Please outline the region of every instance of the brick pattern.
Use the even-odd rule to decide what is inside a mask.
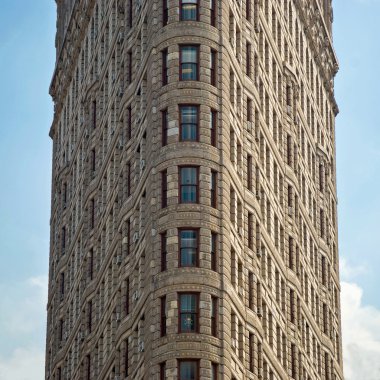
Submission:
[[[214,379],[215,367],[218,379],[311,380],[343,380],[340,319],[335,166],[335,116],[338,111],[333,92],[333,79],[338,67],[331,43],[331,0],[267,0],[216,0],[216,26],[211,25],[210,0],[198,0],[198,21],[179,21],[179,0],[167,0],[168,25],[162,26],[164,0],[61,0],[57,2],[57,63],[50,90],[56,107],[50,134],[53,141],[53,167],[49,291],[46,352],[46,380],[138,379],[179,379],[180,360],[197,360],[197,379]],[[197,293],[197,333],[179,333],[179,297],[180,293]],[[182,228],[197,230],[197,267],[179,267],[180,233]],[[179,167],[192,166],[198,167],[197,203],[180,203]],[[198,81],[180,81],[180,46],[199,45]],[[181,141],[180,105],[198,105],[196,141]],[[211,179],[213,171],[216,175],[216,208],[212,203]],[[163,51],[167,52],[167,84],[163,86]],[[213,50],[216,54],[216,84],[212,80],[211,59]],[[210,127],[212,111],[217,118],[215,140]],[[216,330],[212,326],[212,304],[216,297]],[[212,234],[215,242],[215,262],[212,256]],[[162,208],[162,190],[166,190],[166,202]],[[164,129],[162,111],[166,112],[167,124]]]

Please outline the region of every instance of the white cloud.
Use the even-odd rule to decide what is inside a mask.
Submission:
[[[2,295],[0,299],[0,380],[39,380],[44,378],[45,335],[46,321],[47,281],[47,276],[40,276],[38,277],[32,277],[24,281],[4,284],[0,284],[0,291]]]
[[[5,380],[9,379],[16,380],[40,380],[44,378],[44,351],[39,348],[18,348],[14,350],[9,358],[1,357],[0,355],[0,379]]]
[[[350,282],[342,282],[342,292],[341,296],[342,318],[343,344],[344,370],[346,380],[380,380],[380,310],[372,306],[362,305],[363,290],[356,283]],[[357,269],[352,269],[351,272],[356,273]]]

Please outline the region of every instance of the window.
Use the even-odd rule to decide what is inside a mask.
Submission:
[[[183,21],[198,21],[199,17],[198,0],[180,0],[180,20]]]
[[[166,296],[164,296],[160,298],[160,314],[161,318],[160,323],[160,333],[161,337],[165,336],[166,334],[166,318],[167,314],[166,301]]]
[[[198,131],[199,111],[199,107],[195,105],[180,105],[180,141],[198,141],[199,137],[198,136]]]
[[[132,80],[132,51],[129,51],[128,54],[128,84],[131,84]]]
[[[131,194],[131,165],[129,162],[127,165],[127,196],[128,198]]]
[[[96,106],[96,101],[95,99],[92,103],[92,126],[94,130],[96,127],[96,121],[97,123],[96,116],[96,111],[97,113]]]
[[[127,110],[128,112],[128,117],[127,134],[128,140],[130,140],[132,135],[132,109],[131,105],[130,105]]]
[[[67,183],[64,183],[63,186],[63,207],[66,208],[67,202]]]
[[[133,23],[133,0],[129,0],[129,27],[132,27]]]
[[[211,172],[211,184],[210,188],[211,196],[211,207],[216,208],[217,208],[217,172],[213,170]]]
[[[190,229],[184,229],[179,232],[180,247],[179,258],[179,267],[193,267],[198,266],[198,230]]]
[[[161,238],[161,271],[163,271],[167,270],[167,233],[165,232],[160,234]]]
[[[62,227],[61,241],[62,255],[65,253],[66,245],[66,227]]]
[[[250,21],[251,19],[251,1],[253,0],[246,0],[246,19]]]
[[[198,203],[198,167],[180,167],[180,203]]]
[[[189,45],[191,46],[180,46],[180,80],[192,80],[194,81],[199,80],[199,72],[198,68],[199,64],[199,46]]]
[[[248,215],[248,248],[252,250],[253,250],[254,233],[253,228],[253,214],[249,212]]]
[[[211,334],[212,336],[217,337],[217,325],[218,301],[217,297],[211,297]]]
[[[92,303],[91,299],[88,303],[88,307],[87,322],[88,333],[91,333],[92,331]]]
[[[246,75],[249,77],[251,77],[251,44],[247,42],[246,47]]]
[[[162,208],[166,208],[167,206],[167,171],[166,169],[161,172],[161,206]]]
[[[61,300],[63,299],[65,291],[65,274],[63,271],[60,276],[60,292]]]
[[[91,152],[91,168],[92,176],[94,176],[96,169],[96,154],[95,149],[92,149]]]
[[[94,252],[93,247],[90,251],[89,258],[89,279],[92,280],[93,280],[94,266]]]
[[[168,0],[164,0],[162,1],[163,7],[162,11],[163,13],[163,17],[162,22],[163,26],[166,26],[168,23]]]
[[[212,363],[211,366],[211,380],[217,380],[218,378],[218,364],[216,363]]]
[[[168,84],[168,73],[169,75],[168,68],[168,50],[167,48],[162,51],[162,84],[163,86],[167,84]]]
[[[165,371],[166,373],[166,362],[162,362],[161,364],[160,362],[160,380],[165,380],[166,376]]]
[[[211,270],[216,271],[217,271],[217,234],[213,232],[211,234]]]
[[[86,368],[87,376],[87,380],[91,380],[91,356],[89,355],[87,355],[87,361],[86,359],[87,363],[87,370]]]
[[[124,362],[124,372],[126,377],[128,376],[129,372],[129,347],[128,338],[125,342]]]
[[[167,110],[163,110],[162,112],[161,110],[162,122],[162,146],[163,146],[167,145],[167,141],[168,123],[168,112]]]
[[[217,72],[217,53],[216,51],[212,49],[211,51],[210,60],[210,84],[214,86],[216,86]]]
[[[253,189],[253,176],[252,172],[253,168],[252,157],[253,156],[249,155],[247,157],[247,186],[248,190],[252,191]]]
[[[199,298],[198,294],[179,294],[179,333],[193,333],[198,332],[198,298]]]
[[[214,0],[210,0],[210,23],[212,26],[216,26],[216,1]]]
[[[210,117],[210,142],[212,146],[216,146],[217,138],[217,111],[213,110],[211,110]]]
[[[126,291],[125,300],[125,314],[128,315],[130,311],[129,295],[130,291],[130,283],[129,278],[127,278],[126,283],[126,288],[125,293]]]

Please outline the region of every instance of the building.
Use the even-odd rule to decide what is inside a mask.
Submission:
[[[334,98],[333,78],[337,70],[331,35],[332,7],[330,0],[57,0],[57,63],[50,90],[56,106],[50,135],[53,140],[53,164],[50,265],[46,362],[46,380],[138,379],[171,380],[252,379],[343,380],[342,364],[337,235],[334,120],[338,110]]]

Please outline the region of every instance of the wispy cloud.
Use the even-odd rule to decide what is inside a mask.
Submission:
[[[47,283],[47,276],[32,277],[18,283],[8,284],[0,284],[0,289],[2,296],[0,300],[0,334],[1,338],[0,343],[0,380],[39,380],[44,378],[44,342],[46,319]]]
[[[380,380],[380,310],[373,306],[369,305],[362,305],[363,290],[359,285],[353,282],[343,281],[342,286],[341,302],[342,314],[343,348],[345,380],[357,380],[361,379],[370,380]],[[354,275],[362,272],[363,268],[352,268],[343,260],[343,267],[346,272],[345,276],[348,280],[349,274]]]

